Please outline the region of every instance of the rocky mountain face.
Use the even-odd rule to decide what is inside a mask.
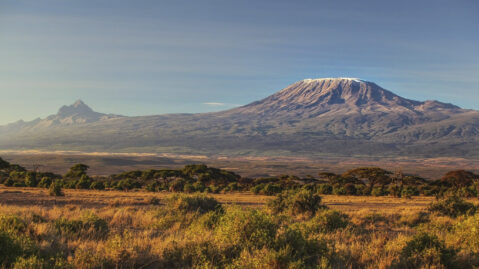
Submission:
[[[38,118],[29,122],[25,122],[21,120],[5,126],[0,126],[0,135],[3,130],[4,133],[11,132],[20,132],[29,130],[42,131],[55,127],[66,127],[81,124],[91,123],[101,121],[122,117],[122,116],[110,114],[105,114],[93,111],[90,107],[80,100],[78,100],[70,106],[63,106],[58,110],[57,114],[51,115],[44,119]]]
[[[479,157],[479,111],[461,109],[455,105],[432,101],[420,102],[403,98],[378,86],[374,83],[351,78],[304,79],[262,100],[230,110],[213,113],[191,114],[177,114],[137,117],[125,117],[97,113],[80,101],[68,107],[62,107],[58,113],[45,119],[26,123],[17,123],[0,128],[0,148],[34,148],[125,151],[160,152],[203,154],[246,155],[349,156],[442,156]]]

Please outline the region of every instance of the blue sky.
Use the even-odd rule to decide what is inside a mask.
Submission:
[[[435,99],[479,110],[479,2],[475,0],[443,1],[282,1],[181,1],[126,1],[0,0],[0,125],[20,119],[28,120],[53,114],[62,105],[82,99],[97,111],[128,115],[143,115],[184,112],[201,112],[221,110],[248,103],[267,96],[298,80],[306,78],[331,77],[356,77],[372,81],[404,97],[420,100]]]

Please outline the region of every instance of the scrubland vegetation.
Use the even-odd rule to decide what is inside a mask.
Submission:
[[[68,188],[95,189],[92,193],[112,193],[111,198],[123,192],[109,190],[134,190],[145,197],[141,204],[117,202],[102,206],[75,204],[40,204],[26,206],[20,203],[0,204],[0,267],[9,268],[474,268],[479,266],[479,212],[476,198],[464,198],[475,196],[476,176],[464,171],[455,171],[434,182],[427,182],[416,177],[396,174],[377,168],[363,168],[352,170],[342,175],[322,174],[317,178],[300,179],[290,176],[267,179],[246,179],[229,172],[200,165],[188,166],[181,170],[138,171],[102,178],[88,177],[86,165],[76,165],[64,176],[14,170],[4,161],[2,183],[10,186],[1,194],[15,194],[15,185],[27,187],[26,181],[38,183],[29,185],[45,188],[42,192],[53,200],[76,199]],[[363,203],[391,199],[405,205],[405,210],[391,211],[385,207],[372,210],[338,210],[334,204],[324,202],[331,197],[338,201],[366,195],[380,195],[389,197],[363,197]],[[215,192],[231,193],[232,198],[239,192],[254,192],[271,195],[264,206],[251,207],[246,204],[224,203]],[[426,195],[434,195],[425,206],[414,207],[410,205]],[[329,196],[329,193],[342,194],[355,196]],[[251,200],[263,197],[250,195]]]

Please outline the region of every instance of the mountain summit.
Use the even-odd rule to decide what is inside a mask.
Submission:
[[[390,156],[427,157],[450,156],[479,158],[479,111],[462,109],[456,106],[436,101],[416,101],[401,97],[371,82],[353,78],[321,78],[301,80],[264,99],[233,109],[212,113],[190,114],[174,114],[153,116],[125,117],[95,112],[81,101],[61,108],[57,114],[30,122],[22,122],[0,127],[0,148],[8,149],[23,148],[123,151],[134,149],[139,152],[169,152],[185,154],[255,155],[326,156]]]
[[[66,125],[85,123],[90,123],[102,120],[119,117],[117,115],[105,114],[96,112],[87,105],[81,100],[77,100],[76,102],[71,105],[67,106],[62,106],[57,113],[46,118],[46,121],[52,122],[50,124],[57,125],[59,124]]]
[[[235,110],[234,112],[259,114],[270,117],[284,117],[293,114],[294,116],[303,115],[308,118],[341,113],[345,114],[354,113],[368,114],[375,113],[408,114],[412,117],[422,113],[431,108],[453,110],[459,109],[459,107],[434,101],[420,102],[403,98],[391,92],[380,87],[372,82],[365,81],[355,78],[322,78],[318,79],[307,79],[294,83],[282,90],[266,98]]]

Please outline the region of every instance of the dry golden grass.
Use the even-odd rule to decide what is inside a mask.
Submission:
[[[92,265],[100,265],[107,261],[116,263],[117,268],[136,268],[141,265],[145,268],[158,268],[160,259],[164,258],[165,249],[175,247],[187,249],[189,243],[216,242],[211,230],[195,228],[193,224],[199,217],[193,213],[166,215],[163,209],[170,210],[165,204],[166,199],[173,194],[168,192],[156,193],[141,191],[126,192],[118,191],[64,190],[65,197],[50,197],[46,189],[0,187],[0,215],[16,215],[26,220],[31,220],[37,215],[46,221],[31,221],[28,225],[29,233],[38,238],[40,246],[43,250],[54,249],[70,253],[66,258],[67,262],[77,268],[92,268]],[[333,268],[389,268],[397,263],[404,247],[418,230],[410,225],[418,216],[435,199],[431,197],[415,197],[411,199],[388,197],[343,196],[323,195],[323,204],[347,214],[352,224],[346,228],[327,233],[319,233],[313,236],[329,241],[330,248],[337,260],[332,260]],[[55,221],[59,219],[77,220],[87,213],[93,214],[105,221],[109,228],[109,237],[100,239],[94,236],[85,236],[69,238],[58,234],[54,227]],[[261,209],[273,197],[242,193],[210,194],[224,205],[236,205]],[[460,220],[431,215],[427,228],[450,246],[459,246],[463,243],[457,241],[455,234],[442,227],[452,227]],[[257,252],[246,252],[241,254],[245,260],[261,260],[269,253],[264,249]],[[461,253],[465,264],[469,262],[472,256],[464,249]],[[159,199],[159,205],[150,203],[153,197]],[[290,222],[299,222],[303,220],[291,218]],[[470,200],[477,204],[477,199]],[[56,242],[54,247],[51,242]]]
[[[143,191],[104,191],[86,190],[64,189],[65,196],[61,197],[52,197],[48,195],[48,190],[39,188],[20,188],[0,186],[0,203],[8,205],[49,207],[54,206],[76,206],[84,208],[92,208],[109,206],[118,207],[137,207],[150,206],[150,202],[152,198],[158,198],[160,202],[172,194],[169,192],[163,192],[155,193]],[[385,196],[378,197],[366,196],[349,196],[323,195],[323,203],[329,207],[336,209],[348,214],[356,214],[359,212],[379,213],[384,214],[404,214],[415,213],[425,209],[436,198],[419,196],[410,199]],[[223,204],[234,204],[247,207],[262,207],[273,197],[240,192],[216,194],[208,194]],[[477,199],[469,199],[473,202],[479,202]]]

